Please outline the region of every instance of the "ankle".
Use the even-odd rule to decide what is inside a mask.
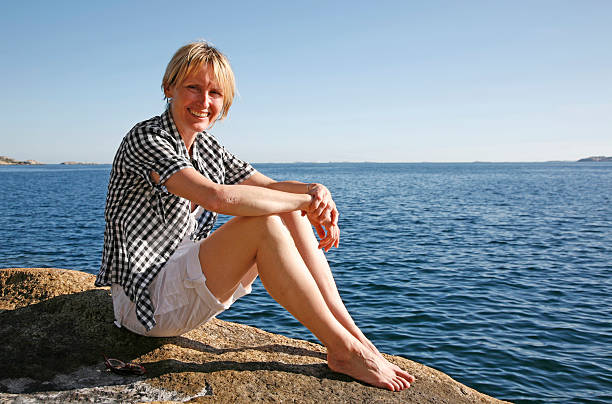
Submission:
[[[348,338],[340,343],[333,346],[327,346],[328,358],[331,358],[336,361],[347,361],[360,353],[363,348],[363,344],[356,339],[355,337],[351,336],[351,338]]]

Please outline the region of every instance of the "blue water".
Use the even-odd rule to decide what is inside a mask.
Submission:
[[[482,392],[516,402],[612,402],[612,163],[406,164],[260,164],[255,167],[272,178],[322,182],[331,189],[340,211],[341,247],[328,254],[341,294],[357,323],[382,351],[400,355],[433,367]],[[110,166],[47,166],[0,166],[0,241],[0,267],[62,267],[96,273],[102,249],[104,203]],[[270,331],[312,340],[310,334],[268,297],[258,281],[252,295],[240,301],[220,318],[253,325]]]

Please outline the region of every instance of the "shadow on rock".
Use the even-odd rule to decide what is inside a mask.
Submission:
[[[276,344],[272,344],[257,346],[247,346],[235,348],[217,348],[207,344],[184,337],[180,336],[171,339],[171,343],[182,348],[193,349],[212,354],[219,355],[232,352],[243,352],[251,350],[258,350],[263,352],[276,353],[281,353],[289,355],[302,356],[307,356],[323,360],[327,360],[326,355],[322,352],[310,350],[303,348],[288,345]]]
[[[0,380],[28,380],[21,383],[20,392],[28,393],[74,388],[120,384],[135,380],[134,378],[101,374],[103,354],[126,361],[132,361],[165,345],[173,345],[179,348],[193,350],[215,356],[233,353],[253,351],[310,357],[325,360],[325,353],[287,345],[278,344],[225,348],[218,348],[183,336],[168,338],[143,337],[114,326],[112,300],[108,289],[92,289],[86,291],[52,297],[34,304],[0,312],[0,340],[7,341],[0,346],[0,360],[4,364],[0,370]],[[274,361],[261,362],[255,361],[242,362],[227,360],[209,360],[204,363],[188,363],[176,359],[161,359],[143,363],[148,373],[139,380],[156,377],[170,373],[194,372],[207,373],[225,370],[243,371],[268,370],[322,377],[338,380],[351,380],[346,377],[331,372],[324,363],[310,364],[293,364]],[[82,381],[76,386],[64,383],[50,382],[64,379],[71,374]],[[16,389],[0,386],[3,391]]]
[[[143,363],[147,370],[150,377],[155,377],[170,373],[191,372],[210,373],[228,370],[237,371],[274,371],[297,374],[316,377],[322,379],[326,379],[346,381],[354,381],[354,379],[341,374],[332,372],[325,363],[311,364],[294,364],[270,361],[266,362],[213,361],[206,362],[201,364],[197,363],[188,363],[173,359],[169,359],[152,362]]]
[[[79,368],[101,362],[104,353],[110,357],[119,357],[125,360],[132,360],[168,342],[168,339],[157,339],[143,337],[118,328],[113,325],[113,317],[112,302],[109,291],[105,289],[94,289],[86,291],[54,297],[35,304],[0,313],[0,340],[5,341],[0,347],[0,359],[3,365],[0,371],[0,379],[11,378],[27,378],[40,381],[49,380],[57,375],[71,373]]]

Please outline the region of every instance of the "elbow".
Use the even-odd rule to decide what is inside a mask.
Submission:
[[[207,192],[207,197],[202,202],[201,206],[207,210],[219,213],[224,213],[227,209],[227,208],[231,203],[231,197],[224,186],[216,184],[216,185],[211,191],[213,192]]]

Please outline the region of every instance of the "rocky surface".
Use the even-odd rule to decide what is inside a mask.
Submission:
[[[21,161],[17,160],[4,156],[0,156],[0,165],[36,165],[45,164],[40,162],[33,160],[29,160]]]
[[[57,269],[0,269],[0,362],[0,402],[71,402],[84,400],[92,402],[142,402],[146,401],[207,402],[390,403],[495,403],[501,402],[455,381],[444,373],[401,357],[387,356],[391,360],[411,372],[418,379],[410,389],[400,392],[392,392],[368,386],[343,375],[331,372],[326,365],[324,348],[319,345],[266,332],[255,328],[216,319],[180,337],[166,338],[145,338],[113,326],[112,303],[108,288],[94,288],[92,275],[76,271]],[[141,363],[148,372],[142,376],[120,376],[105,370],[102,354],[115,358]]]

